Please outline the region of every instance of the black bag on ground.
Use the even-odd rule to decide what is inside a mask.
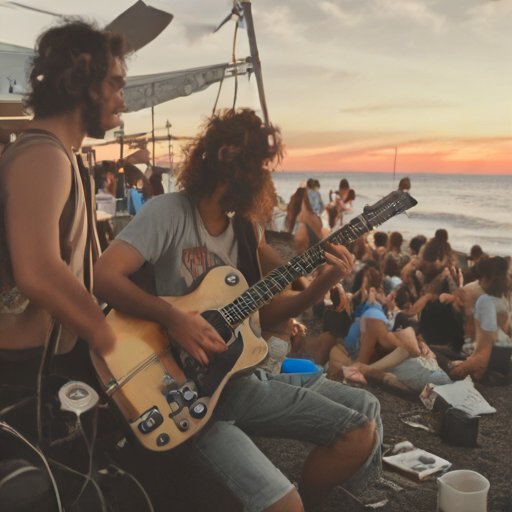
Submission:
[[[460,409],[450,407],[444,414],[442,422],[442,426],[441,439],[445,442],[451,445],[461,447],[477,447],[479,423],[479,417],[471,415]]]
[[[512,347],[502,347],[494,345],[491,352],[490,358],[488,364],[488,370],[500,373],[505,376],[509,375],[512,368]]]

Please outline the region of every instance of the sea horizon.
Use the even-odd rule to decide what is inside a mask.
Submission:
[[[454,249],[468,254],[472,245],[479,244],[488,254],[504,256],[512,255],[512,222],[509,205],[512,194],[512,175],[464,175],[453,173],[423,173],[409,174],[397,172],[393,178],[393,172],[383,172],[285,171],[272,174],[277,192],[287,203],[301,182],[313,177],[319,180],[321,186],[320,191],[324,204],[327,204],[330,190],[337,190],[340,179],[346,178],[357,194],[352,206],[353,213],[346,214],[345,221],[360,213],[366,204],[372,204],[398,187],[398,183],[401,178],[408,176],[412,182],[411,195],[418,201],[418,205],[405,214],[389,220],[379,229],[386,232],[400,231],[406,240],[420,234],[429,238],[433,237],[436,230],[442,228],[448,230],[450,243]]]
[[[438,172],[432,171],[428,172],[420,171],[411,171],[407,172],[399,171],[395,173],[391,171],[367,171],[363,170],[349,171],[327,170],[307,171],[309,170],[286,170],[283,169],[271,171],[278,174],[286,173],[337,173],[341,174],[345,173],[362,174],[376,174],[380,175],[385,174],[395,175],[405,177],[411,175],[434,175],[463,176],[507,176],[512,178],[512,171],[509,173],[501,173],[495,174],[484,172],[450,172],[450,173],[442,171]]]

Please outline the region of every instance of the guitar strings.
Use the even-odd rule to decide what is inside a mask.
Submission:
[[[273,270],[268,276],[247,290],[231,303],[219,310],[225,317],[229,324],[233,325],[243,321],[258,309],[269,302],[275,295],[279,293],[293,280],[301,275],[309,275],[324,259],[325,251],[321,244],[327,241],[347,245],[395,215],[409,208],[413,204],[406,204],[402,202],[403,196],[397,198],[380,206],[374,211],[365,213],[366,215],[371,214],[372,218],[371,223],[361,214],[344,226],[337,232],[330,235],[300,255],[296,256],[286,264]],[[387,198],[383,198],[382,202],[386,203]]]

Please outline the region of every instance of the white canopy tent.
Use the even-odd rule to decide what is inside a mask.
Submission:
[[[127,84],[124,90],[128,112],[133,112],[169,101],[178,97],[186,96],[204,90],[211,85],[236,74],[243,75],[251,71],[251,65],[244,59],[234,64],[226,63],[189,69],[153,74],[136,76],[127,78]],[[7,98],[12,102],[20,103],[23,96],[27,91],[26,70],[34,53],[32,49],[10,44],[0,41],[0,93],[4,102]],[[12,85],[13,89],[11,95],[9,89]]]
[[[250,65],[245,61],[241,61],[234,64],[222,64],[156,74],[128,77],[124,92],[128,112],[133,112],[150,107],[181,97],[205,90],[209,86],[235,74],[242,75],[251,71]]]
[[[26,75],[26,71],[28,64],[28,59],[33,56],[34,52],[32,49],[0,41],[0,94],[5,95],[9,94],[11,86],[13,92],[20,94],[25,92],[27,88]],[[20,97],[15,98],[13,95],[13,100],[20,101]]]
[[[157,105],[181,97],[187,96],[204,90],[214,83],[222,82],[225,78],[234,77],[255,72],[265,122],[268,123],[268,116],[262,83],[261,70],[252,20],[251,4],[249,0],[237,0],[235,12],[240,18],[244,17],[244,24],[247,28],[251,52],[251,56],[235,62],[169,72],[131,77],[127,77],[127,84],[124,90],[127,112],[134,112]],[[171,14],[150,7],[138,0],[135,4],[109,24],[106,28],[125,33],[132,50],[136,51],[159,35],[171,21],[173,17]],[[26,74],[30,64],[30,59],[34,53],[32,49],[0,41],[0,94],[9,94],[9,103],[21,103],[22,97],[27,91]],[[3,114],[0,110],[0,126]]]

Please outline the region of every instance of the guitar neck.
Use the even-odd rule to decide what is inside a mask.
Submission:
[[[325,263],[323,244],[327,242],[346,246],[372,229],[362,216],[358,216],[349,223],[325,238],[301,254],[293,258],[287,263],[273,270],[263,279],[247,290],[231,303],[220,309],[221,313],[232,327],[237,326],[262,307],[267,304],[289,284],[299,277],[308,275],[320,266]]]
[[[327,242],[346,246],[394,216],[416,205],[417,201],[406,193],[399,191],[394,191],[370,207],[365,207],[363,214],[354,218],[348,223],[287,263],[270,272],[266,277],[247,290],[231,303],[219,310],[227,322],[234,328],[262,307],[267,304],[289,284],[299,277],[308,275],[325,262],[323,245]]]

